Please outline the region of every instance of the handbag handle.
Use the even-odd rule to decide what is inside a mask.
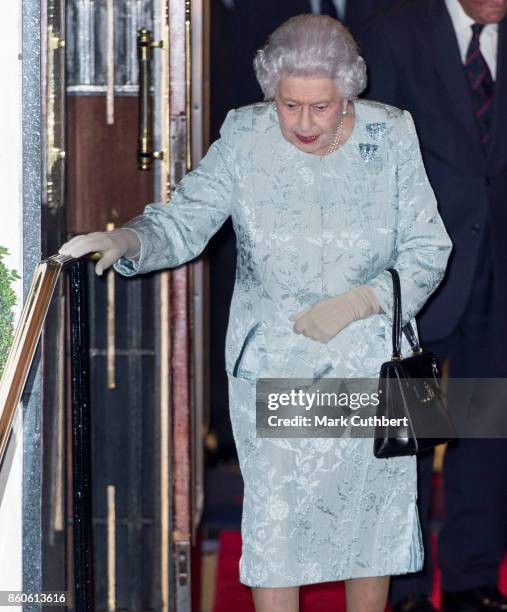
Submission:
[[[401,291],[400,279],[397,270],[390,267],[387,271],[391,274],[393,285],[393,314],[392,337],[392,359],[400,360],[402,358],[401,349],[401,343],[402,331],[407,339],[413,352],[416,353],[423,351],[422,350],[410,321],[402,327],[402,314]]]

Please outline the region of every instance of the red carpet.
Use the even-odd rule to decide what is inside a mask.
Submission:
[[[219,540],[219,555],[217,567],[216,594],[214,612],[235,612],[239,610],[243,612],[254,612],[250,589],[239,582],[239,561],[241,550],[241,536],[239,531],[222,531]],[[315,585],[309,585],[301,588],[301,612],[340,612],[345,611],[345,596],[343,583],[324,583]],[[507,556],[503,561],[500,573],[500,588],[503,592],[507,592]],[[439,581],[440,577],[437,569],[435,576],[432,601],[437,608],[440,604]],[[436,538],[433,539],[433,547],[435,553]]]

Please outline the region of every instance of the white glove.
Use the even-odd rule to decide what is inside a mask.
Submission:
[[[293,329],[297,334],[301,334],[325,344],[351,323],[381,312],[379,303],[374,292],[370,287],[364,285],[332,298],[327,298],[319,301],[302,311],[289,317],[290,321],[296,321]]]
[[[76,236],[61,246],[59,254],[71,256],[77,259],[88,253],[100,252],[102,256],[95,266],[95,271],[98,276],[102,275],[103,271],[109,267],[123,256],[134,260],[138,258],[140,251],[140,240],[136,232],[127,228],[121,228],[110,231],[104,232],[94,232],[89,234]]]

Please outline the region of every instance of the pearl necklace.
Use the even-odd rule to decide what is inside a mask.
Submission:
[[[347,114],[348,101],[345,99],[343,108],[341,112],[340,120],[335,134],[327,150],[326,155],[328,155],[332,153],[339,147],[340,143],[343,133],[344,122],[344,118]]]

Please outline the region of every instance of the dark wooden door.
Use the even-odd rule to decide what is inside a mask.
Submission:
[[[202,261],[174,271],[164,271],[130,279],[123,278],[110,271],[99,279],[89,272],[90,334],[95,601],[97,610],[191,610],[199,585],[192,582],[191,561],[198,553],[198,531],[202,505],[202,442],[207,420],[206,327],[206,266]],[[203,108],[203,36],[206,20],[205,2],[154,0],[122,1],[93,0],[67,0],[67,236],[119,227],[153,201],[170,202],[171,189],[202,153],[205,127]],[[156,41],[163,41],[163,48],[153,48],[153,136],[155,148],[163,152],[162,160],[154,161],[150,171],[139,170],[136,157],[138,114],[138,70],[135,40],[139,27],[148,27]],[[191,74],[194,87],[190,87],[186,75]]]

